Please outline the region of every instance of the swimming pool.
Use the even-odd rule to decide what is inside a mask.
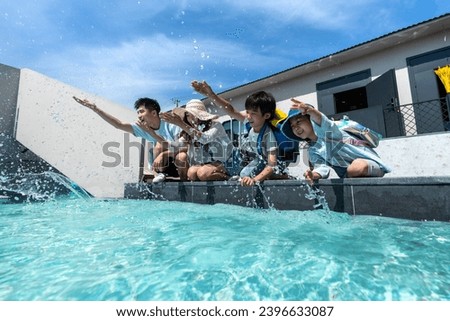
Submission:
[[[373,216],[355,216],[322,210],[302,211],[284,211],[253,209],[229,205],[202,205],[178,202],[137,200],[99,200],[74,197],[59,197],[45,202],[0,204],[0,300],[450,300],[450,224],[443,222],[421,222]]]

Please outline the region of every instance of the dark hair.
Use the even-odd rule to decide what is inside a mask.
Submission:
[[[159,103],[154,99],[148,98],[144,97],[146,98],[140,98],[134,102],[134,107],[136,110],[140,108],[139,107],[143,105],[144,107],[145,108],[151,111],[151,110],[155,110],[159,115],[161,109]]]
[[[270,115],[269,121],[273,119],[275,115],[276,103],[275,99],[271,94],[264,91],[260,91],[251,95],[246,99],[245,104],[245,110],[261,111],[262,115],[269,113]]]
[[[198,119],[198,125],[204,125],[202,132],[206,132],[208,130],[212,127],[213,121],[211,120],[202,120]],[[190,122],[188,120],[188,113],[187,111],[184,115],[183,121],[190,126],[191,126]]]

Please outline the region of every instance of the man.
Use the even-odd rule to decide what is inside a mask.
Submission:
[[[156,100],[149,98],[140,98],[135,102],[134,106],[137,112],[138,118],[137,122],[133,124],[122,121],[107,113],[86,99],[83,100],[76,97],[73,97],[78,103],[92,110],[96,113],[104,120],[116,128],[132,134],[153,143],[154,147],[149,154],[149,162],[156,174],[153,183],[161,182],[165,180],[165,175],[178,177],[177,166],[186,166],[185,159],[181,159],[178,155],[181,149],[174,148],[169,148],[169,142],[177,140],[181,129],[177,126],[167,123],[160,119],[160,105]],[[159,139],[155,139],[155,133]],[[152,132],[153,136],[148,132]]]

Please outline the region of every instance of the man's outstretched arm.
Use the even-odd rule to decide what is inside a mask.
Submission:
[[[115,117],[107,113],[101,109],[96,106],[96,104],[92,103],[86,99],[81,99],[74,96],[73,95],[73,99],[80,104],[92,110],[108,123],[115,127],[116,128],[124,131],[133,134],[133,129],[130,123],[123,122]]]

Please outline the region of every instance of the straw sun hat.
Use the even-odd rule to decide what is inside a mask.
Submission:
[[[174,108],[172,112],[175,114],[179,116],[184,120],[185,115],[187,112],[191,114],[197,118],[202,121],[206,121],[218,118],[218,117],[219,116],[208,113],[205,106],[201,100],[197,99],[192,99],[187,103],[185,108]]]

